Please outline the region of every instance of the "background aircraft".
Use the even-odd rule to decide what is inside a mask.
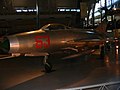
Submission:
[[[62,53],[67,52],[72,54],[63,58],[66,59],[71,58],[84,54],[94,53],[95,49],[100,49],[97,47],[101,46],[99,47],[103,46],[106,40],[106,35],[103,34],[105,30],[106,26],[104,26],[104,23],[99,25],[101,26],[97,28],[97,30],[92,30],[76,29],[68,29],[62,30],[64,29],[56,30],[43,30],[41,29],[33,31],[21,33],[13,35],[10,35],[4,38],[4,39],[1,43],[0,47],[2,52],[11,54],[10,55],[9,57],[0,58],[3,59],[11,57],[16,57],[21,55],[28,56],[44,56],[44,62],[45,70],[46,72],[50,72],[52,68],[52,66],[48,61],[48,56],[52,54],[53,53],[60,51]],[[99,30],[101,30],[101,32],[96,31]],[[73,53],[74,51],[74,55]]]

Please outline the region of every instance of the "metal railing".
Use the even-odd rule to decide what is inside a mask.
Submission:
[[[109,87],[115,85],[117,85],[117,88],[115,89],[114,90],[120,90],[120,81],[115,81],[117,82],[111,82],[99,84],[86,86],[78,87],[73,88],[59,89],[56,90],[60,90],[90,90],[88,89],[93,90],[93,89],[96,90],[112,90],[114,89],[110,89]]]

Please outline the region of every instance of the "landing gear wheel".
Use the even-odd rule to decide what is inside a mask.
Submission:
[[[104,59],[105,55],[105,47],[103,46],[101,47],[100,58],[103,59]]]
[[[50,73],[52,70],[52,65],[48,62],[47,62],[44,64],[45,70],[46,73]]]

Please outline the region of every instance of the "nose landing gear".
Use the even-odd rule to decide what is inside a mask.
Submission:
[[[48,61],[47,63],[48,56],[45,56],[44,59],[44,63],[43,61],[45,70],[46,73],[50,73],[52,70],[52,66]]]

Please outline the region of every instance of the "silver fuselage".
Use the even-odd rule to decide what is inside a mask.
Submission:
[[[60,50],[64,50],[64,49],[69,47],[77,49],[82,49],[82,47],[89,47],[89,48],[93,47],[97,45],[103,44],[104,42],[105,37],[101,34],[93,30],[81,30],[77,29],[75,30],[59,30],[47,31],[39,30],[27,32],[13,35],[8,36],[7,38],[9,41],[9,45],[10,49],[8,50],[10,54],[11,53],[21,53],[26,54],[49,53],[49,54]]]

